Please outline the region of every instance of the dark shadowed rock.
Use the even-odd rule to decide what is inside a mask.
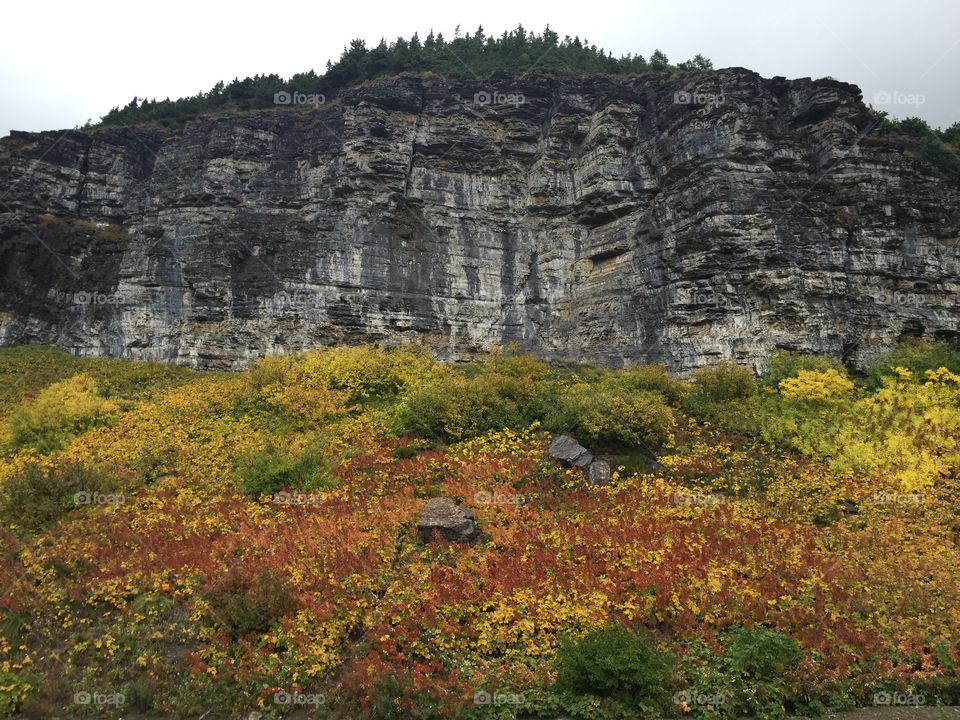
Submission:
[[[610,484],[611,478],[611,468],[609,462],[601,459],[597,459],[589,466],[588,473],[588,482],[592,485],[598,486]]]
[[[421,511],[417,527],[420,538],[425,542],[438,535],[448,540],[466,543],[472,543],[478,537],[478,527],[471,510],[465,507],[458,505],[448,498],[432,498]]]
[[[859,515],[859,507],[857,503],[849,499],[845,499],[842,504],[841,510],[844,514],[849,515]]]
[[[576,467],[585,470],[593,461],[593,455],[573,438],[567,435],[560,435],[555,438],[547,450],[547,456],[569,467]]]

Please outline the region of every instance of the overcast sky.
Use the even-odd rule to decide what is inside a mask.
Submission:
[[[561,35],[578,35],[619,55],[631,52],[648,56],[658,47],[673,61],[685,60],[700,52],[712,59],[716,67],[745,66],[766,76],[817,77],[828,75],[860,85],[866,101],[899,117],[918,115],[943,128],[960,119],[960,0],[643,0],[568,2],[537,0],[486,0],[482,2],[347,0],[224,2],[166,0],[161,3],[29,0],[6,3],[2,11],[4,37],[0,47],[0,137],[11,131],[71,128],[138,97],[175,98],[207,90],[218,81],[271,72],[285,77],[312,68],[322,72],[328,59],[336,59],[349,39],[362,36],[370,45],[419,31],[422,38],[432,28],[451,38],[456,25],[472,33],[480,23],[490,35],[518,25],[539,31],[547,24]]]

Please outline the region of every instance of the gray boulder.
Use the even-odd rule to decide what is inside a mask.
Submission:
[[[448,498],[433,498],[424,507],[419,517],[417,526],[418,534],[423,541],[427,542],[438,535],[448,540],[463,543],[473,543],[479,535],[478,527],[471,509],[458,505]]]
[[[588,468],[594,460],[593,455],[573,438],[567,435],[560,435],[553,440],[547,451],[548,456],[566,466],[582,469]]]
[[[592,485],[597,486],[610,484],[611,478],[611,465],[605,460],[595,459],[589,467],[588,472],[588,482]]]

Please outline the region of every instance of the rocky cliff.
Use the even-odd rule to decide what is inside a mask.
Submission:
[[[758,365],[772,348],[784,347],[836,354],[860,365],[905,335],[956,337],[960,315],[960,185],[878,134],[855,86],[831,80],[764,78],[743,69],[731,70],[626,78],[531,75],[473,81],[407,76],[369,83],[331,100],[207,118],[176,132],[142,126],[12,135],[0,141],[0,343],[53,342],[75,353],[155,359],[207,368],[236,368],[259,356],[329,343],[368,340],[398,342],[425,334],[436,348],[454,357],[479,347],[515,342],[544,356],[618,365],[626,361],[665,362],[679,373],[723,357]]]

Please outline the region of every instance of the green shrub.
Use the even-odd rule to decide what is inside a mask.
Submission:
[[[308,373],[307,362],[318,363],[316,356],[324,356],[325,351],[321,350],[309,355],[272,356],[260,359],[243,377],[243,384],[232,400],[232,413],[234,417],[252,417],[261,426],[277,433],[290,434],[318,427],[335,418],[349,413],[350,391],[330,388],[331,379],[316,367]]]
[[[796,644],[791,638],[759,626],[749,628],[736,628],[721,638],[724,648],[723,654],[717,655],[701,642],[691,643],[681,660],[679,670],[685,688],[676,696],[677,700],[690,706],[681,710],[690,710],[696,717],[704,719],[754,717],[763,720],[777,720],[799,704],[798,684],[794,676],[802,655]]]
[[[265,632],[275,622],[294,609],[295,603],[290,591],[279,576],[271,568],[252,575],[246,569],[234,566],[204,595],[210,604],[212,617],[225,627],[236,637],[255,631]]]
[[[154,709],[155,693],[154,687],[146,682],[141,680],[130,683],[125,689],[124,694],[125,704],[140,713],[148,713]]]
[[[8,717],[15,714],[20,708],[33,688],[31,684],[15,674],[0,670],[0,717]]]
[[[115,485],[107,476],[95,469],[76,463],[67,464],[50,469],[34,463],[27,463],[10,474],[0,486],[0,515],[6,524],[15,525],[22,533],[31,534],[53,524],[69,511],[76,509],[79,505],[75,496],[79,493],[102,493],[111,491]]]
[[[195,378],[202,372],[181,366],[163,364],[158,362],[148,362],[121,360],[114,358],[93,358],[83,360],[84,372],[96,379],[100,394],[107,398],[129,400],[143,400],[151,398],[164,389],[180,386]]]
[[[533,393],[530,384],[514,377],[493,373],[467,378],[456,369],[442,368],[433,373],[431,379],[419,385],[407,394],[395,410],[394,427],[398,433],[447,442],[457,441],[477,436],[492,430],[500,430],[506,427],[518,427],[525,424],[524,408]]]
[[[822,355],[813,355],[792,351],[780,351],[771,357],[769,367],[761,376],[762,382],[764,386],[777,388],[782,380],[796,376],[802,370],[822,372],[833,369],[846,378],[847,372],[841,361],[834,357]]]
[[[322,451],[317,448],[309,447],[299,453],[281,450],[271,446],[265,450],[248,453],[241,458],[238,469],[242,482],[242,490],[249,498],[256,499],[265,494],[271,495],[281,490],[293,488],[298,490],[313,489],[332,486],[333,482],[327,461]]]
[[[686,412],[702,420],[717,424],[730,431],[754,434],[759,428],[758,412],[762,409],[759,394],[759,384],[752,370],[731,362],[722,362],[711,367],[701,368],[694,373],[695,380],[682,397],[681,405]]]
[[[773,680],[784,677],[798,665],[803,656],[794,640],[784,635],[760,626],[747,628],[736,628],[730,632],[730,643],[727,650],[734,671],[741,675],[760,680]]]
[[[952,147],[936,137],[928,137],[923,139],[921,147],[923,156],[936,167],[947,174],[954,175],[960,175],[960,158],[958,158],[956,147]]]
[[[661,364],[652,365],[631,365],[621,370],[616,371],[607,376],[606,380],[616,387],[629,391],[650,391],[659,393],[665,397],[673,404],[677,403],[685,391],[688,384],[669,374],[665,365]]]
[[[558,379],[563,379],[569,382],[575,382],[598,383],[602,381],[606,375],[612,372],[618,372],[588,364],[582,364],[581,363],[564,365],[562,369],[557,372]]]
[[[732,701],[726,709],[732,717],[752,716],[764,720],[778,720],[784,717],[790,706],[796,702],[796,693],[791,689],[795,682],[794,673],[802,657],[800,650],[791,638],[759,626],[749,628],[737,628],[730,632],[726,655],[729,671],[735,680]]]
[[[401,670],[392,674],[384,674],[372,682],[370,687],[360,695],[352,693],[340,694],[336,690],[332,697],[328,697],[328,707],[336,709],[321,716],[330,720],[353,720],[358,717],[367,720],[438,720],[455,717],[459,720],[476,717],[468,710],[452,714],[445,708],[442,696],[443,688],[437,686],[417,687],[409,671]],[[505,720],[514,715],[497,716]],[[475,710],[476,706],[470,703],[470,710]]]
[[[692,391],[714,402],[726,402],[750,397],[758,393],[758,384],[754,373],[751,369],[732,362],[724,361],[710,367],[701,368],[695,372],[695,383]]]
[[[573,434],[584,442],[605,445],[651,448],[671,442],[676,424],[675,416],[663,394],[639,388],[664,386],[672,392],[671,380],[660,370],[632,370],[626,374],[608,373],[597,383],[578,382],[574,384],[538,375],[537,365],[521,355],[508,374],[495,373],[498,361],[485,366],[479,374],[469,378],[456,368],[441,368],[434,371],[430,379],[411,390],[396,409],[394,425],[395,432],[447,442],[458,441],[493,430],[524,427],[537,420],[550,432]]]
[[[840,432],[844,422],[844,408],[841,404],[828,405],[824,404],[798,403],[787,401],[778,396],[763,397],[762,402],[749,410],[757,426],[756,431],[758,436],[771,445],[792,450],[810,457],[821,457],[826,459],[835,449],[829,439],[834,437]]]
[[[931,342],[919,340],[913,340],[900,344],[890,352],[880,357],[868,367],[869,385],[874,388],[881,386],[884,377],[894,376],[894,368],[902,367],[911,371],[918,380],[923,381],[925,370],[935,370],[943,366],[952,372],[960,374],[960,348],[953,344],[944,342]]]
[[[572,696],[591,696],[610,699],[631,710],[638,711],[644,715],[654,715],[668,710],[671,704],[668,686],[672,673],[672,661],[670,656],[657,650],[637,631],[619,627],[610,627],[593,631],[580,639],[562,641],[558,654],[559,669],[555,687],[560,693]]]
[[[671,443],[676,425],[676,418],[665,397],[661,393],[642,390],[632,391],[617,387],[613,383],[605,382],[598,385],[582,383],[567,386],[555,385],[541,388],[533,405],[536,409],[545,428],[555,433],[570,433],[582,442],[610,446],[630,446],[650,449]]]
[[[25,402],[11,414],[8,422],[11,441],[15,448],[30,446],[40,452],[47,452],[60,448],[71,438],[93,427],[109,424],[119,415],[119,406],[114,402],[100,396],[97,382],[87,374],[77,374],[65,380],[52,384],[43,390],[33,399]]]
[[[402,709],[401,702],[405,695],[406,685],[398,678],[388,676],[379,679],[373,689],[373,695],[369,715],[372,720],[404,720],[407,712]]]

